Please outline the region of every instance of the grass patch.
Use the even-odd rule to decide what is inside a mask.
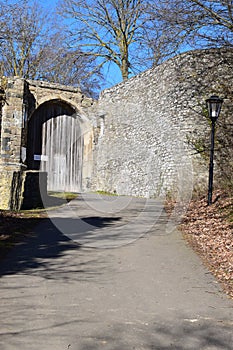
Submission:
[[[66,200],[66,201],[70,201],[77,198],[78,194],[79,193],[69,192],[60,192],[48,191],[48,195],[52,197],[53,197]]]
[[[101,191],[99,190],[94,193],[96,193],[101,195],[112,196],[118,196],[118,194],[116,193],[109,192],[105,191]]]
[[[48,209],[45,208],[37,208],[33,209],[27,209],[18,211],[18,212],[22,218],[23,215],[26,218],[37,218],[44,217],[43,213],[44,214],[46,214],[46,210]],[[48,208],[51,209],[53,208]]]

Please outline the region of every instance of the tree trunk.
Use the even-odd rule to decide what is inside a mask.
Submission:
[[[122,57],[121,72],[123,80],[124,81],[128,80],[129,76],[129,67],[128,54],[125,54],[123,58]]]

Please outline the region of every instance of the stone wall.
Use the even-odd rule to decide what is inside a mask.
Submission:
[[[152,197],[170,192],[182,197],[191,196],[194,187],[202,187],[207,185],[208,173],[208,162],[201,154],[198,149],[198,141],[204,138],[209,138],[210,132],[209,123],[206,112],[205,99],[214,94],[219,95],[225,99],[221,118],[227,110],[232,110],[233,50],[198,50],[180,55],[129,80],[103,92],[100,97],[98,114],[102,124],[94,154],[95,161],[93,179],[93,189],[127,195]]]
[[[5,102],[2,108],[1,136],[1,154],[0,165],[15,166],[20,166],[21,160],[21,154],[22,134],[24,126],[23,121],[23,102],[25,82],[21,79],[8,79],[5,88]]]
[[[27,130],[28,122],[33,115],[40,116],[40,114],[33,114],[45,103],[52,101],[60,101],[70,105],[79,118],[83,139],[83,162],[82,166],[83,190],[99,190],[126,195],[152,197],[169,193],[183,199],[191,197],[193,188],[206,188],[208,178],[208,158],[204,157],[200,146],[204,139],[209,145],[210,129],[205,103],[205,99],[214,94],[224,98],[221,120],[224,119],[225,125],[231,125],[233,96],[232,92],[233,78],[233,49],[213,49],[188,52],[171,59],[162,64],[136,76],[103,92],[97,102],[88,98],[77,88],[38,81],[33,81],[16,78],[4,78],[0,92],[0,171],[0,209],[19,209],[28,193],[27,184],[36,193],[38,187],[37,174],[27,174],[27,165],[24,160],[27,146]]]
[[[0,209],[16,209],[18,200],[15,196],[21,186],[18,182],[19,178],[15,179],[15,173],[21,173],[22,168],[25,168],[21,162],[21,155],[22,135],[24,127],[23,122],[23,101],[25,84],[24,80],[11,78],[13,79],[4,79],[2,82],[2,88],[4,88],[4,100],[2,101],[1,126],[0,171],[1,176],[0,185]]]

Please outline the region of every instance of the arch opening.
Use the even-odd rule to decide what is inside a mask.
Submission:
[[[40,170],[48,173],[48,190],[53,191],[80,192],[82,185],[82,171],[83,149],[83,140],[80,122],[75,109],[66,102],[58,100],[52,100],[42,104],[32,115],[28,123],[27,150],[27,166],[29,170]]]

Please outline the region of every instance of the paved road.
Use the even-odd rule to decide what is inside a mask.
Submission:
[[[204,268],[199,259],[185,244],[178,231],[167,224],[167,219],[160,201],[139,199],[134,199],[127,197],[99,197],[95,195],[85,195],[58,210],[49,212],[51,220],[44,219],[36,229],[34,237],[15,248],[0,267],[0,313],[1,317],[0,338],[0,350],[7,350],[100,350],[198,349],[233,349],[233,302],[227,298],[211,274]]]

